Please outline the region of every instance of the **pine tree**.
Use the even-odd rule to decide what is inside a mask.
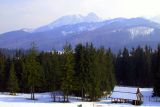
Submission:
[[[127,81],[128,83],[127,78],[128,77],[127,74],[129,70],[129,52],[127,48],[124,48],[122,55],[123,56],[122,63],[122,75],[121,73],[122,77],[123,84],[128,84]]]
[[[52,71],[50,75],[52,75],[52,77],[51,82],[52,82],[51,86],[51,90],[54,92],[57,90],[58,90],[61,84],[59,83],[61,83],[60,80],[61,75],[60,64],[61,66],[58,52],[54,51],[53,55],[52,56],[52,70],[50,71]],[[56,99],[55,96],[56,98],[55,92],[54,95],[54,102]]]
[[[79,94],[77,95],[81,96],[83,102],[84,98],[85,89],[84,91],[84,89],[85,77],[86,79],[85,74],[85,65],[84,61],[86,61],[84,59],[85,55],[84,57],[85,53],[85,48],[82,44],[78,44],[75,49],[75,73],[74,78],[75,76],[75,83],[74,81],[75,85],[74,83],[76,91],[77,91],[79,92],[75,94]]]
[[[99,77],[100,83],[100,87],[101,95],[103,95],[103,92],[108,91],[107,88],[107,87],[109,83],[109,81],[107,79],[108,74],[107,69],[107,68],[106,64],[108,60],[106,56],[106,52],[104,48],[103,47],[99,49],[98,49],[97,53],[98,57],[97,55],[98,59],[97,62],[98,60],[97,70],[100,75],[100,79]]]
[[[21,88],[22,92],[26,92],[24,93],[28,92],[28,91],[30,87],[28,85],[28,78],[29,72],[27,70],[25,61],[25,59],[23,63],[22,61],[22,78],[21,76],[22,80],[21,82],[23,83],[22,86],[22,90]]]
[[[40,53],[40,55],[38,57],[38,59],[43,68],[43,72],[44,76],[43,77],[43,81],[44,87],[41,88],[41,90],[44,90],[51,91],[51,87],[53,83],[52,82],[53,79],[52,74],[52,63],[51,59],[52,61],[51,53],[45,53],[44,52]]]
[[[73,85],[73,79],[74,69],[73,54],[72,49],[70,44],[66,44],[64,48],[64,54],[63,52],[64,58],[64,62],[62,66],[62,83],[61,88],[64,94],[64,102],[67,101],[67,102],[69,101],[68,96],[72,89]]]
[[[121,70],[122,64],[122,54],[121,50],[120,50],[117,55],[116,57],[115,66],[114,65],[115,69],[115,74],[118,86],[119,85],[123,84],[122,83],[122,74],[121,76],[122,72],[122,68]]]
[[[154,95],[156,96],[160,96],[160,84],[159,86],[160,82],[160,45],[159,43],[156,55],[156,60],[153,61],[156,61],[155,65],[154,78]]]
[[[134,66],[135,64],[135,70],[134,68],[135,72],[135,77],[136,83],[135,81],[136,84],[134,85],[139,86],[143,86],[144,85],[144,81],[143,77],[144,79],[143,75],[144,76],[146,71],[145,70],[145,61],[146,61],[144,52],[143,48],[142,48],[139,46],[138,46],[134,53],[134,57],[133,55],[135,63]]]
[[[0,91],[4,91],[5,87],[5,57],[0,51]]]
[[[25,70],[27,71],[28,75],[28,84],[30,87],[31,95],[31,99],[34,100],[35,98],[35,94],[34,96],[35,90],[35,88],[41,84],[41,81],[42,71],[40,63],[36,60],[37,53],[34,43],[30,51],[30,52],[27,57],[25,65]]]
[[[93,101],[94,100],[94,96],[93,93],[94,95],[93,90],[94,90],[93,88],[94,84],[93,86],[94,83],[93,81],[94,75],[94,71],[91,70],[93,69],[94,70],[95,67],[94,62],[94,58],[95,52],[92,51],[94,51],[93,46],[94,45],[90,44],[87,43],[85,47],[85,63],[84,61],[85,65],[85,89],[86,93],[90,99],[91,100]]]
[[[113,56],[110,50],[108,50],[108,52],[106,54],[107,60],[107,64],[106,65],[107,69],[108,77],[106,81],[108,80],[109,81],[109,85],[108,83],[109,87],[108,85],[109,89],[107,91],[110,93],[113,89],[116,83],[115,76],[115,72],[113,60]]]
[[[144,72],[145,78],[143,78],[143,82],[144,80],[143,85],[148,87],[153,86],[152,82],[152,78],[151,67],[151,54],[152,52],[151,47],[150,49],[147,45],[145,48],[144,57],[143,61],[144,59],[144,65],[143,63],[144,68]]]
[[[8,84],[8,88],[11,94],[11,95],[15,95],[16,92],[19,91],[18,81],[16,76],[15,73],[14,69],[14,65],[12,62],[10,69],[9,77]]]
[[[101,81],[100,75],[100,71],[98,69],[98,58],[96,50],[93,46],[93,44],[87,44],[86,47],[86,53],[85,57],[86,63],[86,76],[84,77],[86,77],[85,81],[86,79],[86,83],[85,85],[86,91],[88,94],[91,101],[93,101],[97,100],[97,99],[100,95],[100,79]]]

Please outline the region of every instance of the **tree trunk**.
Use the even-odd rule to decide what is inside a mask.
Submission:
[[[31,85],[31,101],[33,98],[32,87]]]
[[[33,96],[33,100],[35,100],[34,90],[34,86],[33,88],[33,92],[32,90]]]
[[[82,86],[81,92],[82,102],[83,100],[83,88]]]
[[[55,95],[53,97],[55,98],[53,98],[55,103],[56,99],[56,96],[55,91],[53,94]]]
[[[65,101],[65,94],[64,96],[64,103]]]
[[[31,85],[31,100],[35,100],[34,89],[33,85],[32,87]]]
[[[67,102],[69,102],[68,96],[68,92],[67,95]]]

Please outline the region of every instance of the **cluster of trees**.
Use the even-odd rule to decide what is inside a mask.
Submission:
[[[88,45],[85,46],[79,45],[75,48],[75,72],[74,77],[78,77],[74,79],[78,79],[77,82],[78,84],[75,91],[76,91],[76,93],[80,95],[80,93],[83,99],[87,93],[88,94],[91,100],[95,100],[99,97],[101,97],[104,93],[104,91],[107,95],[114,87],[115,83],[114,70],[113,59],[113,55],[110,50],[106,50],[103,48],[98,49],[96,50],[91,43],[91,45],[86,44]]]
[[[117,83],[120,85],[134,86],[145,87],[151,87],[153,85],[152,82],[152,64],[152,54],[153,54],[151,49],[150,48],[146,46],[145,48],[137,47],[135,50],[134,48],[130,51],[126,48],[124,48],[122,52],[120,51],[117,56],[115,65],[116,73]]]
[[[125,48],[116,55],[113,54],[109,49],[107,50],[102,47],[97,49],[91,44],[81,45],[83,44],[78,44],[73,51],[71,44],[65,44],[63,52],[54,51],[50,52],[38,52],[34,44],[31,49],[27,51],[20,50],[14,51],[0,50],[0,91],[9,91],[13,94],[17,92],[22,92],[31,93],[31,99],[35,99],[34,92],[43,92],[47,91],[54,92],[59,91],[63,92],[64,97],[64,101],[68,101],[68,96],[72,94],[82,97],[82,100],[89,100],[94,101],[102,96],[111,92],[116,84],[119,85],[129,86],[148,87],[154,87],[154,95],[160,96],[160,45],[158,45],[158,49],[154,50],[147,46],[144,48],[138,47],[131,50]],[[9,54],[4,54],[7,52]],[[55,101],[55,95],[54,98]]]
[[[63,92],[64,97],[64,101],[68,101],[68,96],[72,94],[77,96],[81,96],[83,100],[90,99],[88,100],[94,101],[105,94],[108,94],[113,88],[115,84],[113,55],[110,50],[106,50],[103,48],[96,49],[92,44],[88,44],[84,45],[80,44],[76,46],[75,50],[73,50],[70,44],[65,44],[63,52],[51,51],[53,52],[38,52],[34,44],[30,50],[26,52],[19,50],[18,49],[14,55],[8,56],[4,54],[0,50],[0,91],[9,91],[13,94],[17,92],[31,92],[31,99],[35,99],[34,92],[41,92],[48,91],[52,92],[59,91]]]
[[[131,48],[133,49],[129,51],[127,48],[125,48],[121,51],[120,51],[115,59],[114,63],[115,67],[115,73],[118,86],[119,85],[131,86],[146,87],[153,87],[154,89],[154,95],[156,96],[160,96],[160,45],[157,46],[159,47],[155,50],[152,50],[150,47],[146,46],[143,48],[139,46],[136,48]]]

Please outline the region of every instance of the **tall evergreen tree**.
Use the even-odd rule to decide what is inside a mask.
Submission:
[[[87,82],[86,87],[91,101],[93,101],[97,100],[98,96],[100,96],[100,87],[99,89],[100,85],[100,72],[99,74],[97,69],[98,67],[98,61],[97,63],[98,58],[96,54],[96,50],[93,46],[93,44],[88,44],[86,47],[88,55],[87,53],[86,58],[88,64],[87,68],[88,78],[86,75],[87,79],[86,78]]]
[[[63,55],[64,59],[64,62],[62,66],[62,83],[61,88],[64,94],[64,102],[69,101],[68,96],[72,89],[73,85],[73,79],[74,67],[73,52],[70,44],[66,44],[64,47],[64,51]]]
[[[134,63],[135,69],[134,68],[135,72],[135,78],[134,79],[136,80],[135,85],[138,86],[143,86],[144,82],[144,77],[143,77],[146,71],[145,72],[145,68],[144,64],[145,66],[145,61],[146,59],[145,58],[144,49],[139,46],[138,46],[135,51],[134,54],[133,59],[134,57],[135,65]]]
[[[4,91],[5,87],[5,73],[6,75],[5,68],[5,57],[0,51],[0,91]]]
[[[40,63],[36,60],[37,53],[35,45],[33,44],[32,48],[31,48],[30,52],[27,57],[25,65],[25,69],[28,73],[28,84],[30,87],[31,95],[31,99],[34,100],[35,98],[35,94],[34,96],[35,90],[35,88],[41,84],[41,80],[40,82],[42,74],[41,69]]]
[[[144,73],[145,77],[144,79],[142,75],[142,77],[144,82],[143,81],[143,85],[149,87],[153,86],[152,81],[152,77],[153,79],[151,69],[152,64],[151,59],[151,55],[152,51],[150,47],[146,46],[145,48],[144,57],[144,66],[143,64],[144,68]]]
[[[107,62],[107,66],[106,64],[107,70],[109,72],[107,72],[109,76],[108,76],[107,80],[108,78],[109,83],[109,85],[108,83],[109,87],[108,85],[109,89],[105,89],[110,93],[111,92],[116,84],[115,75],[115,71],[113,59],[113,56],[110,50],[106,53],[107,59],[106,58]]]
[[[114,66],[115,66],[115,74],[118,86],[119,85],[123,84],[122,83],[122,75],[121,77],[122,72],[121,69],[122,65],[121,67],[122,63],[122,54],[121,50],[120,50],[117,55],[116,58]]]
[[[122,85],[124,84],[128,84],[127,81],[128,83],[127,78],[128,76],[127,75],[129,71],[129,52],[127,48],[124,48],[122,55],[122,60],[121,71],[121,75]]]
[[[22,92],[26,92],[24,93],[28,92],[29,88],[30,88],[28,82],[28,78],[29,72],[27,70],[26,65],[26,61],[25,59],[23,63],[22,61],[22,78],[21,76],[22,80],[21,82],[24,83],[20,85],[22,85],[21,87],[22,89],[21,88]]]
[[[85,56],[85,48],[82,44],[78,44],[75,49],[75,72],[74,76],[75,78],[75,83],[76,91],[78,91],[77,95],[78,94],[80,96],[81,96],[83,102],[84,98],[85,92],[84,88],[85,78],[86,78],[85,75],[85,61],[84,63],[85,59],[84,60]]]
[[[60,83],[60,78],[62,74],[61,73],[60,67],[61,63],[60,65],[59,53],[55,51],[54,52],[53,54],[52,52],[52,67],[51,74],[49,75],[53,75],[50,77],[52,77],[51,82],[52,83],[51,86],[51,91],[55,92],[56,91],[59,89],[60,89],[61,81]],[[54,102],[56,98],[55,97],[56,96],[54,92],[54,100]]]
[[[154,71],[155,69],[154,74],[154,95],[156,96],[160,96],[160,84],[159,86],[160,82],[160,45],[159,43],[157,51],[156,56],[155,58],[157,59],[153,61],[156,61],[155,66],[153,67],[155,67]]]
[[[15,73],[14,69],[14,65],[12,62],[10,69],[9,77],[8,84],[8,88],[11,94],[13,95],[18,91],[19,91],[18,81],[16,76]]]

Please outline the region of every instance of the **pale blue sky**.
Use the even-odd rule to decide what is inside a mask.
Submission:
[[[49,23],[64,15],[79,14],[85,15],[90,12],[94,12],[95,13],[99,16],[103,18],[127,17],[131,17],[148,16],[160,15],[160,0],[0,0],[0,33],[19,29],[24,28],[35,28]]]

